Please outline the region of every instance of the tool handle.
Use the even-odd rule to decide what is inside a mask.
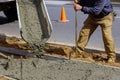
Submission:
[[[77,51],[77,42],[78,36],[77,38],[78,34],[77,35],[78,31],[77,29],[78,29],[77,16],[77,11],[75,11],[75,53],[78,54]]]

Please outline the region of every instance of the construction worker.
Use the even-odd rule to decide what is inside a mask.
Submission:
[[[92,34],[96,29],[100,24],[100,26],[102,31],[102,35],[105,49],[105,51],[107,54],[107,61],[110,62],[115,62],[116,57],[114,45],[114,41],[113,39],[111,30],[114,17],[112,4],[111,4],[110,0],[81,0],[76,3],[74,3],[74,9],[75,11],[79,11],[79,10],[83,12],[85,13],[83,14],[88,14],[88,16],[86,20],[84,21],[84,25],[81,30],[79,36],[77,43],[77,48],[78,56],[79,56],[83,57],[81,56],[85,53],[84,51],[85,47],[87,44],[89,39]]]

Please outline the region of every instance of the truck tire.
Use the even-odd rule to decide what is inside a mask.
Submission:
[[[16,2],[14,0],[13,2],[9,2],[8,5],[8,9],[7,9],[3,11],[5,15],[8,19],[8,21],[14,21],[18,19],[16,6]]]

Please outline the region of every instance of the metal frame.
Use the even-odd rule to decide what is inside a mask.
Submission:
[[[11,1],[16,1],[14,0],[0,0],[0,3],[3,2],[1,3]]]

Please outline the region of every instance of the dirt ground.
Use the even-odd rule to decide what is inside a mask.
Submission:
[[[86,52],[83,58],[76,57],[74,48],[70,46],[62,45],[54,44],[46,43],[44,49],[46,55],[49,55],[63,57],[69,59],[81,60],[85,61],[92,62],[105,65],[120,67],[120,55],[117,54],[117,58],[115,63],[107,63],[106,59],[107,57],[107,56],[104,52],[95,50],[86,49]],[[23,50],[30,52],[33,50],[30,48],[28,44],[21,39],[19,39],[15,37],[7,37],[3,35],[0,35],[0,47],[5,47],[18,49]],[[10,56],[11,54],[5,52],[1,52],[0,50],[1,53],[5,55]],[[4,58],[1,54],[0,57],[1,59]],[[21,57],[17,55],[13,55],[18,58],[19,57]],[[29,57],[24,57],[27,58]]]

